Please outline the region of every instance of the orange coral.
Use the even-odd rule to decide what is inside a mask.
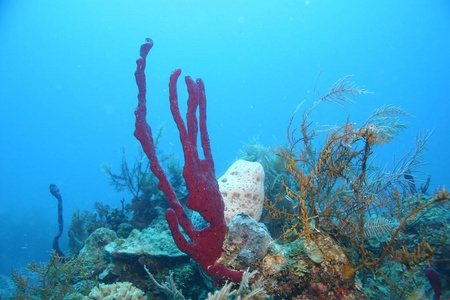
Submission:
[[[270,218],[284,220],[285,224],[282,236],[286,241],[305,238],[308,245],[311,239],[315,240],[315,234],[324,231],[340,240],[344,240],[359,257],[359,263],[355,268],[347,267],[345,276],[350,277],[359,269],[368,268],[375,277],[375,271],[394,286],[379,267],[384,258],[390,257],[408,268],[427,261],[433,253],[431,247],[423,240],[411,254],[406,247],[398,251],[398,240],[408,221],[413,220],[427,208],[441,202],[449,203],[450,193],[443,189],[436,192],[431,200],[425,202],[418,198],[413,205],[410,197],[400,198],[396,186],[392,184],[381,192],[374,191],[370,185],[368,172],[369,160],[375,146],[388,142],[393,138],[393,129],[382,123],[386,119],[372,117],[359,128],[348,121],[341,127],[333,127],[328,131],[321,147],[315,151],[312,142],[319,133],[312,129],[308,117],[312,109],[305,111],[299,127],[292,130],[293,116],[288,126],[287,135],[289,145],[272,151],[284,162],[284,166],[289,176],[282,181],[282,188],[279,195],[274,199],[266,199],[265,206]],[[394,229],[389,228],[390,237],[383,248],[382,253],[378,256],[367,248],[372,232],[369,225],[383,227],[386,222],[379,221],[370,223],[371,217],[381,216],[381,212],[388,214],[399,224]],[[380,116],[384,113],[391,116],[396,113],[406,115],[402,110],[388,106],[383,110],[376,111],[375,116]],[[282,203],[294,203],[294,211],[289,211]],[[295,135],[300,131],[300,138]],[[400,289],[400,293],[408,293]]]

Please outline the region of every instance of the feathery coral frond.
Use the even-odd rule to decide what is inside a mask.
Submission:
[[[380,240],[388,234],[391,233],[392,229],[395,224],[390,220],[386,218],[382,217],[376,217],[374,218],[369,218],[364,225],[364,234],[369,238],[375,238],[379,240]]]
[[[382,140],[389,141],[396,138],[400,132],[404,130],[409,127],[410,123],[399,120],[399,116],[408,117],[412,116],[402,109],[402,108],[391,105],[383,105],[382,107],[374,111],[367,121],[367,124],[371,126],[375,130]]]
[[[367,94],[372,93],[367,90],[357,87],[354,82],[349,82],[348,79],[354,75],[347,75],[335,82],[329,90],[323,93],[321,99],[318,101],[327,101],[343,107],[343,103],[347,103],[351,102],[355,102],[348,97],[352,96],[357,97],[362,94]]]

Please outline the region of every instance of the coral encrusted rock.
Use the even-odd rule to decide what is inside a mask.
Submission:
[[[87,272],[91,275],[96,275],[102,272],[106,266],[106,262],[103,258],[104,251],[106,245],[117,239],[117,234],[112,230],[105,228],[98,228],[89,236],[80,252],[79,257],[84,259],[83,265],[85,263]]]
[[[134,229],[126,239],[118,239],[106,246],[105,249],[112,257],[119,257],[123,258],[140,256],[144,254],[148,256],[180,257],[186,255],[177,248],[166,222],[165,221],[161,223],[160,222],[158,227],[151,226],[141,231]]]
[[[251,216],[254,220],[259,221],[262,212],[264,197],[264,185],[265,175],[264,170],[261,164],[257,162],[251,162],[242,160],[238,160],[230,166],[230,167],[222,177],[218,179],[219,188],[223,198],[225,206],[225,220],[227,225],[233,217],[240,213],[245,213]]]
[[[232,218],[229,224],[229,228],[228,243],[237,245],[242,250],[237,257],[240,262],[247,266],[250,266],[260,262],[266,255],[268,253],[269,245],[272,241],[272,238],[263,224],[256,221],[246,214],[240,213]]]

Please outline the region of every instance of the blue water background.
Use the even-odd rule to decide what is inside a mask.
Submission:
[[[60,242],[63,250],[67,249],[67,230],[71,215],[77,208],[93,210],[95,200],[119,207],[121,199],[131,201],[131,194],[115,192],[101,169],[102,162],[110,162],[118,172],[124,145],[130,164],[137,155],[138,144],[133,135],[137,90],[134,73],[140,45],[146,37],[151,37],[155,44],[149,55],[147,73],[150,124],[155,128],[163,123],[166,127],[161,147],[167,152],[182,154],[176,130],[169,111],[168,80],[173,69],[182,68],[183,74],[204,79],[208,101],[208,125],[218,178],[238,156],[238,150],[254,136],[266,147],[284,143],[289,118],[299,103],[305,100],[305,107],[313,104],[313,89],[318,76],[316,91],[324,91],[342,76],[353,74],[356,85],[374,92],[343,108],[324,103],[312,116],[318,124],[342,124],[348,116],[361,125],[373,110],[387,104],[398,105],[416,117],[407,120],[413,124],[397,141],[378,150],[379,158],[390,164],[413,148],[416,134],[435,128],[425,160],[430,163],[421,170],[432,175],[431,188],[450,183],[449,135],[450,79],[450,3],[446,1],[353,1],[347,0],[259,1],[134,1],[0,0],[0,125],[1,148],[0,163],[0,274],[9,274],[12,266],[23,267],[31,260],[48,260],[53,237],[57,232],[57,201],[49,194],[49,183],[59,185],[64,203],[65,233]],[[183,80],[179,80],[180,101],[184,110],[186,94]]]

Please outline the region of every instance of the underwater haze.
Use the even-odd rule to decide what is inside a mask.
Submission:
[[[58,233],[57,200],[49,193],[49,184],[57,184],[63,198],[65,229],[60,243],[63,250],[67,249],[67,227],[76,208],[93,210],[95,202],[100,201],[113,207],[120,207],[122,199],[129,204],[133,195],[115,191],[101,167],[103,163],[110,163],[113,170],[119,171],[123,148],[130,163],[139,154],[139,143],[133,135],[138,92],[134,76],[140,45],[149,37],[155,43],[147,58],[148,122],[154,127],[165,125],[160,148],[183,158],[177,130],[170,113],[168,93],[169,76],[174,69],[181,68],[182,74],[203,79],[206,88],[208,127],[218,179],[239,156],[239,149],[256,137],[264,147],[275,147],[286,142],[286,126],[299,103],[308,108],[340,78],[349,74],[356,85],[371,92],[342,107],[323,102],[311,116],[318,125],[342,124],[348,119],[361,125],[374,110],[386,104],[398,105],[412,116],[405,119],[411,124],[394,142],[383,146],[377,159],[390,166],[414,148],[417,135],[434,129],[424,156],[427,164],[421,167],[417,180],[425,180],[431,174],[430,191],[450,183],[450,112],[450,2],[445,0],[427,1],[407,1],[306,0],[298,1],[238,0],[224,1],[176,0],[170,1],[0,0],[0,127],[1,145],[0,168],[0,274],[9,276],[11,269],[24,267],[30,261],[46,261],[51,254],[53,237]],[[178,84],[181,109],[185,109],[187,94],[184,82],[180,79]]]

